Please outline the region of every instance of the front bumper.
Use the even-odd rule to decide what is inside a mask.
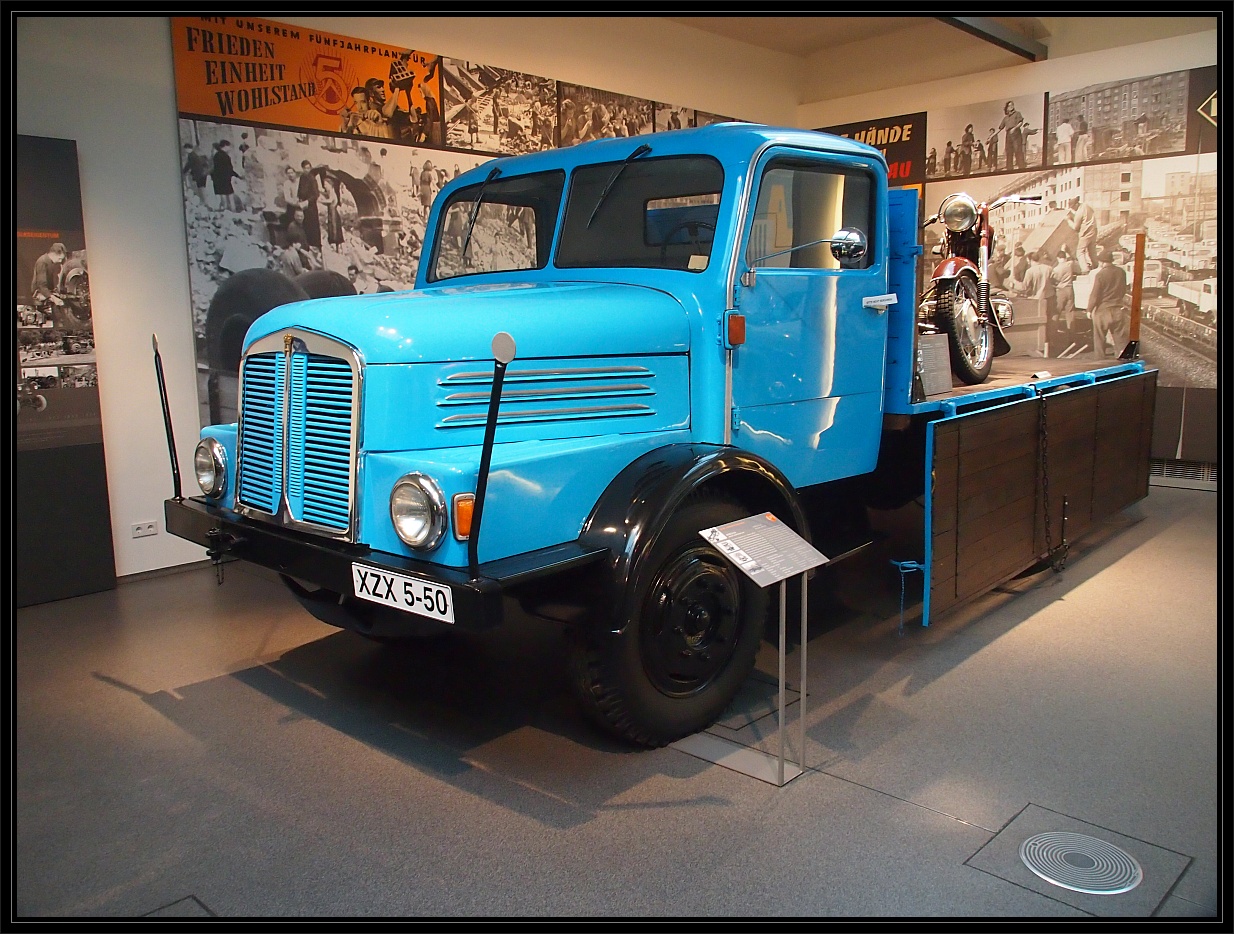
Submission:
[[[507,595],[517,587],[602,560],[608,551],[571,542],[479,565],[475,579],[467,571],[313,536],[252,520],[198,498],[165,501],[165,524],[169,533],[203,546],[215,561],[244,560],[270,569],[282,575],[295,596],[318,618],[338,627],[391,636],[424,632],[425,627],[450,626],[422,616],[372,605],[354,598],[352,563],[421,578],[452,588],[455,621],[452,628],[473,631],[488,629],[503,622]],[[313,592],[301,582],[307,582],[320,589]]]

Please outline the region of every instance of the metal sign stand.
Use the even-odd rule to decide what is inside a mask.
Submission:
[[[739,770],[781,787],[805,771],[805,743],[807,668],[807,572],[829,560],[769,512],[700,531],[700,535],[759,586],[764,588],[779,583],[778,709],[779,756],[775,761],[774,780],[766,777],[763,769]],[[787,581],[798,575],[801,581],[799,722],[800,730],[797,765],[787,762],[785,745],[786,689]],[[704,754],[704,758],[723,764],[720,758],[713,758]],[[751,750],[742,750],[745,754],[764,755]]]
[[[785,777],[786,762],[785,745],[786,689],[786,594],[787,580],[780,580],[779,585],[780,608],[779,619],[779,643],[778,660],[779,664],[778,711],[779,752],[777,775],[777,785],[782,787],[788,781],[805,772],[805,739],[807,680],[807,575],[804,571],[800,576],[801,586],[799,720],[800,733],[797,768],[795,773]]]

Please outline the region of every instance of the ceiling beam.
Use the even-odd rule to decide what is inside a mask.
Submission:
[[[941,16],[937,19],[978,38],[1000,47],[1033,62],[1046,60],[1049,49],[1044,45],[1028,37],[1010,30],[989,17],[949,17]]]

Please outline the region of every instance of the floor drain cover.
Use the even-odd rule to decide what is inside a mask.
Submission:
[[[1111,895],[1127,892],[1139,885],[1143,878],[1143,872],[1138,862],[1121,848],[1091,836],[1064,832],[1046,832],[1027,838],[1020,847],[1021,861],[1036,875],[1048,882],[1076,892],[1099,895]]]

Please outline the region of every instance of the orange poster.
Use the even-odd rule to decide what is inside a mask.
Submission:
[[[400,122],[420,114],[439,120],[438,55],[425,53],[251,17],[170,17],[179,113],[232,122],[247,122],[377,138],[401,139]]]

